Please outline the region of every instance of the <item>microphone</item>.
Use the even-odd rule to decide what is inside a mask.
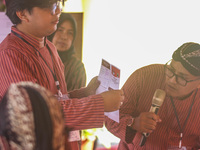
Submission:
[[[152,104],[150,109],[149,112],[155,112],[153,113],[157,114],[160,106],[162,105],[166,95],[166,92],[160,89],[157,89],[154,94],[152,101]],[[143,135],[140,142],[140,146],[143,146],[145,144],[146,140],[149,135],[149,133],[143,133]]]

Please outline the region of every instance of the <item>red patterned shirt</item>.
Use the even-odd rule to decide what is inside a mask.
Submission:
[[[60,83],[60,87],[63,94],[68,94],[67,91],[64,75],[64,66],[61,61],[54,45],[49,41],[45,39],[45,45],[41,46],[38,40],[23,33],[18,30],[14,26],[10,29],[22,37],[22,38],[17,37],[15,34],[11,33],[5,38],[0,45],[0,84],[1,82],[0,91],[0,101],[11,83],[16,83],[22,81],[31,81],[38,84],[43,86],[49,90],[54,94],[57,94],[57,90],[54,78],[49,68],[54,71]],[[66,100],[61,102],[65,116],[65,124],[75,130],[80,129],[97,128],[103,126],[104,114],[104,108],[103,99],[100,95],[96,95],[88,97],[85,97],[84,88],[76,91],[70,94],[72,99]],[[50,53],[47,47],[48,44],[52,54],[52,59]],[[24,42],[25,39],[28,43]],[[77,99],[81,97],[83,99]]]
[[[171,101],[169,96],[166,96],[164,102],[160,108],[158,114],[162,120],[162,122],[157,124],[156,129],[151,133],[143,147],[140,147],[139,145],[142,134],[134,130],[127,126],[128,120],[132,117],[137,117],[142,112],[148,112],[151,106],[154,93],[157,89],[165,89],[165,84],[164,65],[155,64],[157,65],[150,65],[139,69],[132,74],[126,82],[123,87],[124,92],[125,96],[125,100],[123,104],[120,109],[120,122],[119,124],[107,118],[106,119],[106,126],[108,130],[121,139],[118,149],[121,150],[131,150],[135,149],[140,150],[166,150],[171,147],[178,147],[180,139],[180,129],[178,125]],[[200,112],[200,91],[198,88],[197,94],[195,98],[193,107],[185,128],[183,132],[183,136],[182,145],[187,147],[188,149],[192,148],[195,149],[200,148],[200,118],[199,120]],[[187,117],[191,104],[195,95],[195,92],[193,92],[190,97],[182,101],[175,99],[174,100],[175,107],[180,121],[182,127]]]

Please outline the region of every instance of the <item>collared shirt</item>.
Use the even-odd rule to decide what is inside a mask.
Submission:
[[[1,100],[10,83],[22,81],[31,81],[39,84],[50,90],[53,94],[57,94],[57,90],[53,76],[48,66],[53,70],[57,77],[60,83],[62,93],[67,93],[66,85],[64,78],[63,69],[64,67],[56,51],[54,45],[49,42],[49,41],[45,39],[45,46],[40,45],[39,41],[21,32],[14,27],[12,27],[12,31],[18,34],[25,40],[31,44],[28,44],[18,37],[12,33],[9,34],[0,45],[0,79],[1,83],[0,92],[0,98]],[[48,49],[47,48],[47,43],[52,53],[52,60]],[[41,53],[42,57],[38,54]],[[44,59],[43,61],[42,56]],[[48,65],[47,67],[46,62]]]
[[[31,46],[15,35],[16,34],[11,33],[4,39],[0,45],[0,84],[1,82],[0,91],[0,101],[11,83],[16,83],[22,81],[31,81],[38,84],[43,86],[49,90],[54,94],[57,94],[57,90],[53,76],[48,66],[54,71],[60,83],[60,87],[63,94],[68,94],[65,82],[64,73],[64,66],[58,55],[57,51],[54,45],[49,41],[45,39],[45,45],[43,46],[40,45],[38,40],[27,35],[21,32],[13,26],[11,29],[18,34],[36,48],[40,53],[47,63],[48,67],[37,51]],[[103,99],[101,95],[94,95],[89,97],[85,97],[84,88],[80,90],[74,91],[70,95],[72,99],[59,102],[62,104],[63,110],[65,117],[65,124],[71,128],[72,130],[76,130],[102,127],[104,118],[104,108]],[[52,53],[53,63],[51,57],[51,56],[47,48],[47,43]],[[77,99],[81,97],[83,99]]]
[[[138,132],[127,126],[127,122],[130,117],[137,118],[141,112],[149,112],[152,103],[152,99],[156,89],[160,89],[164,90],[165,86],[165,82],[164,65],[156,64],[143,67],[134,72],[129,78],[124,85],[122,89],[124,90],[125,98],[124,102],[120,109],[120,122],[119,124],[107,118],[106,119],[106,126],[108,130],[121,139],[118,149],[121,150],[130,150],[134,149],[141,150],[166,150],[172,147],[178,148],[180,139],[180,131],[169,96],[166,97],[162,105],[159,110],[158,114],[163,122],[158,123],[155,130],[148,136],[144,146],[141,147],[139,146],[142,134]],[[195,149],[200,148],[200,120],[198,119],[200,115],[200,90],[198,89],[197,95],[196,95],[190,116],[183,132],[182,146],[184,146],[188,149],[192,148]],[[174,99],[174,103],[182,127],[187,117],[191,104],[195,95],[194,91],[188,98],[182,101]]]

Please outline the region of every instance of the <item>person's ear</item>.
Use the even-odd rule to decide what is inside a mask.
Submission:
[[[26,10],[20,10],[22,11],[17,11],[16,14],[19,18],[21,21],[29,22],[28,15],[29,12]]]

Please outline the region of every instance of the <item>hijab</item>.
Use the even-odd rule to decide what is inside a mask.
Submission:
[[[68,59],[75,53],[74,46],[74,41],[76,37],[77,28],[77,24],[74,18],[71,14],[67,13],[62,13],[60,16],[59,22],[57,26],[57,29],[61,26],[63,22],[68,21],[70,21],[72,25],[74,31],[74,35],[71,47],[68,50],[64,51],[58,51],[58,53],[62,61],[62,62],[66,62],[64,61]],[[50,40],[52,42],[54,36],[56,32],[56,30],[54,33],[47,37],[49,41]]]

